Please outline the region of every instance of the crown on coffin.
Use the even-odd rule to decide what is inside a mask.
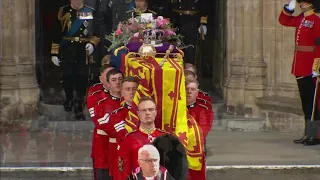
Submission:
[[[144,30],[142,34],[144,44],[151,44],[157,46],[157,45],[161,45],[163,41],[164,33],[164,31],[155,29],[146,29],[148,30]]]

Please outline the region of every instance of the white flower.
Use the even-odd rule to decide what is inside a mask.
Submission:
[[[158,16],[157,19],[159,20],[163,20],[164,19],[163,16]]]

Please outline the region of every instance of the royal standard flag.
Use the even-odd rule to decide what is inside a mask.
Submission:
[[[121,68],[122,72],[127,76],[134,76],[140,78],[140,83],[134,98],[134,103],[137,105],[140,98],[144,96],[151,96],[157,103],[157,118],[155,123],[157,128],[176,134],[179,138],[186,148],[189,162],[189,168],[195,170],[201,170],[203,165],[204,143],[201,129],[193,118],[187,114],[186,100],[185,81],[183,70],[183,62],[182,57],[178,55],[174,58],[173,57],[169,58],[162,64],[163,58],[157,58],[149,57],[146,59],[142,59],[135,53],[129,53],[125,56],[123,56]],[[138,116],[130,116],[136,118]],[[137,119],[131,120],[136,121]]]

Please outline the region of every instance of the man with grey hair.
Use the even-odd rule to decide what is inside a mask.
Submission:
[[[168,172],[164,167],[160,166],[160,155],[158,150],[153,145],[149,144],[148,144],[143,146],[138,150],[138,161],[139,167],[134,170],[128,179],[129,180],[174,180],[174,179]]]

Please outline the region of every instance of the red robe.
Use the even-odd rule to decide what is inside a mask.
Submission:
[[[320,44],[319,40],[320,36],[320,20],[319,15],[315,14],[312,10],[301,14],[297,16],[292,16],[292,14],[288,12],[284,9],[281,13],[279,17],[279,21],[282,25],[290,27],[295,27],[296,31],[295,32],[295,45],[314,47],[314,52],[307,52],[304,50],[295,50],[294,55],[292,67],[292,74],[296,76],[308,76],[312,74],[312,66],[315,58],[320,58]]]
[[[169,173],[166,168],[165,168],[161,166],[160,165],[159,171],[155,177],[154,176],[153,180],[172,180],[174,179]],[[142,171],[140,167],[139,167],[135,169],[130,176],[130,180],[146,180],[146,179],[143,175]]]
[[[155,138],[165,134],[167,134],[168,133],[155,128],[148,136],[148,131],[143,129],[141,127],[137,130],[127,134],[124,140],[124,141],[121,142],[119,151],[118,168],[119,171],[122,177],[117,180],[126,180],[129,176],[133,170],[139,166],[137,161],[138,159],[138,151],[142,146],[146,144],[150,144]]]
[[[196,121],[200,127],[203,132],[203,136],[205,140],[212,127],[213,121],[213,113],[212,108],[210,109],[206,106],[196,102],[192,104],[187,106],[188,110],[188,112]]]

